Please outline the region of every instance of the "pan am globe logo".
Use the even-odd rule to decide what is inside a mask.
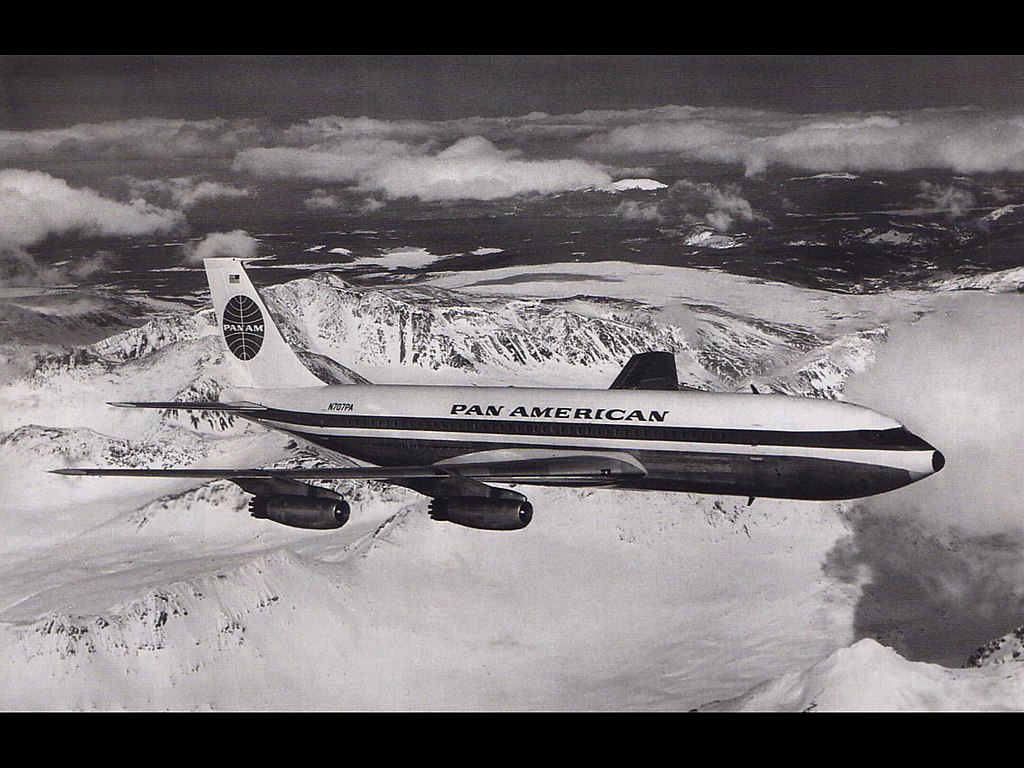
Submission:
[[[223,334],[229,350],[239,359],[245,361],[252,359],[258,354],[264,339],[264,318],[257,304],[246,295],[235,295],[227,303],[223,313],[222,322]]]

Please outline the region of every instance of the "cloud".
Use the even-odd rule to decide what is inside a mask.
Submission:
[[[371,197],[359,199],[355,198],[351,195],[342,195],[334,194],[318,187],[312,191],[303,201],[303,205],[310,211],[318,212],[339,211],[349,213],[355,212],[363,214],[373,213],[385,207],[386,203]]]
[[[131,177],[127,180],[132,194],[139,197],[155,195],[179,209],[189,209],[202,202],[215,199],[245,197],[251,194],[250,190],[220,182],[208,180],[200,180],[193,177],[179,177],[163,179],[145,180]]]
[[[323,116],[282,127],[245,119],[175,120],[149,118],[31,131],[0,131],[0,155],[10,158],[103,158],[118,159],[233,158],[233,171],[263,178],[280,178],[349,185],[356,190],[392,198],[413,197],[425,200],[492,199],[526,193],[550,193],[608,183],[609,169],[679,160],[740,166],[748,176],[757,176],[776,166],[812,173],[948,169],[962,173],[1024,170],[1024,113],[955,109],[928,109],[881,113],[796,114],[752,109],[668,106],[637,110],[595,110],[563,115],[543,114],[434,121]]]
[[[114,254],[104,251],[98,251],[92,257],[79,258],[69,263],[52,266],[40,263],[32,254],[17,246],[9,244],[0,244],[0,288],[62,285],[87,280],[102,272],[108,271],[112,267],[111,260]]]
[[[810,173],[947,169],[960,173],[1024,170],[1024,113],[948,109],[906,111],[880,114],[848,113],[809,115],[751,110],[669,105],[647,110],[589,111],[571,115],[532,114],[519,116],[433,121],[324,116],[281,127],[249,120],[170,120],[147,118],[33,131],[0,131],[0,156],[11,158],[167,159],[232,158],[232,171],[262,178],[300,179],[317,184],[343,184],[353,190],[383,198],[415,198],[428,201],[468,199],[492,200],[526,194],[550,194],[609,183],[610,169],[682,161],[738,166],[754,177],[776,166]],[[242,196],[241,185],[196,180],[182,173],[184,188],[146,191],[178,198],[169,204],[184,209],[215,197]],[[720,227],[742,218],[723,210],[715,219]]]
[[[394,140],[358,137],[335,142],[328,146],[294,147],[265,147],[243,150],[236,155],[233,165],[235,171],[262,177],[303,179],[321,182],[355,182],[383,165],[414,157],[420,150],[415,146]]]
[[[582,143],[588,152],[606,155],[654,155],[665,152],[691,160],[742,165],[748,175],[758,175],[774,164],[809,171],[898,171],[941,168],[964,173],[1024,170],[1024,114],[992,113],[973,110],[929,109],[881,115],[840,114],[823,117],[759,111],[707,108],[672,113],[658,112],[636,114],[632,123],[596,131]]]
[[[1024,517],[1021,513],[1021,462],[1024,457],[1024,402],[1019,395],[1024,363],[1019,351],[1020,329],[1024,323],[1024,305],[1018,295],[992,295],[970,292],[942,297],[935,310],[912,325],[894,327],[872,366],[848,380],[847,398],[894,416],[943,452],[947,463],[941,472],[909,487],[861,501],[853,517],[851,538],[836,548],[828,567],[846,572],[847,581],[858,566],[865,570],[857,620],[859,637],[888,632],[887,642],[914,658],[961,664],[977,646],[1016,628],[1024,617]]]
[[[571,141],[585,138],[608,127],[633,120],[640,114],[678,114],[687,108],[667,108],[641,112],[627,111],[590,111],[572,115],[549,115],[539,111],[519,116],[482,117],[478,116],[438,121],[416,120],[388,120],[359,117],[328,116],[313,118],[289,127],[276,136],[278,144],[289,146],[327,146],[353,139],[388,139],[410,144],[428,144],[435,148],[453,143],[462,138],[481,136],[503,144],[517,141],[538,139],[546,144],[560,140]]]
[[[630,154],[672,153],[698,159],[715,160],[727,160],[735,157],[731,146],[743,141],[744,137],[732,134],[727,126],[720,126],[710,122],[686,120],[682,122],[659,122],[617,127],[604,134],[599,134],[589,141],[590,148],[596,151],[613,154],[621,153]]]
[[[1024,402],[1019,395],[1024,363],[1020,351],[1020,335],[1024,325],[1024,307],[1019,296],[960,293],[940,298],[935,310],[912,325],[894,327],[872,366],[847,382],[846,397],[893,416],[940,449],[947,459],[943,471],[899,490],[860,501],[850,518],[851,535],[831,552],[824,571],[845,581],[861,584],[862,594],[856,610],[857,637],[875,637],[910,657],[960,667],[977,647],[1016,628],[1024,621],[1024,522],[1020,465],[1024,459]]]
[[[41,242],[49,236],[73,233],[82,236],[109,235],[139,236],[174,230],[184,225],[184,219],[179,212],[160,208],[137,198],[125,204],[108,198],[89,188],[73,188],[65,181],[42,172],[16,169],[0,170],[0,243],[22,247]]]
[[[249,149],[239,153],[233,166],[237,170],[259,176],[297,178],[319,181],[348,182],[359,191],[377,193],[391,199],[413,197],[426,201],[465,199],[490,200],[531,193],[544,194],[606,185],[612,181],[610,175],[596,164],[576,159],[534,160],[523,159],[515,150],[502,150],[483,136],[470,136],[458,140],[444,149],[434,152],[430,145],[407,143],[390,139],[358,137],[311,148],[283,147]]]
[[[466,198],[485,200],[509,197],[526,193],[544,194],[606,185],[612,182],[610,175],[596,166],[580,160],[527,160],[517,157],[515,152],[502,151],[486,138],[475,136],[462,139],[435,155],[410,157],[401,161],[382,164],[371,174],[360,180],[360,188],[381,192],[389,197],[417,197],[423,200],[444,200]]]
[[[921,191],[918,197],[928,203],[928,210],[948,213],[951,218],[960,218],[976,206],[976,200],[974,194],[970,191],[954,185],[944,186],[926,181],[922,181],[919,186]]]
[[[217,157],[231,156],[242,147],[259,145],[279,133],[252,121],[216,119],[195,121],[152,118],[137,119],[99,123],[85,123],[65,128],[21,131],[0,131],[0,156],[21,159],[45,157],[103,157],[115,159],[136,158]]]
[[[112,260],[115,255],[108,251],[97,251],[93,256],[77,259],[69,264],[61,266],[74,280],[87,280],[101,273],[107,272],[113,267]]]
[[[739,186],[734,184],[718,185],[680,180],[672,185],[666,197],[656,202],[630,200],[622,201],[613,212],[624,219],[659,223],[673,221],[691,224],[704,223],[722,232],[729,231],[737,222],[750,223],[762,223],[768,221],[767,217],[755,210],[751,204],[741,193]]]
[[[465,126],[460,128],[458,122],[442,121],[387,120],[364,117],[321,116],[288,127],[280,136],[281,143],[294,146],[322,145],[352,139],[391,139],[408,142],[416,142],[448,136],[457,136],[466,130]]]
[[[1020,510],[1022,485],[1019,466],[1024,455],[1024,434],[1018,426],[1024,422],[1024,400],[1020,396],[1020,382],[1024,380],[1024,358],[1019,354],[1020,328],[1024,326],[1024,305],[1019,296],[960,292],[942,299],[938,309],[909,327],[896,327],[868,370],[850,379],[846,389],[848,398],[896,417],[946,454],[945,470],[905,490],[878,497],[867,503],[896,512],[914,505],[933,522],[983,533],[1024,529],[1024,518]]]
[[[338,198],[322,189],[316,189],[302,201],[307,210],[320,211],[334,210],[339,208],[340,202]]]
[[[839,541],[826,558],[824,572],[841,581],[859,585],[862,592],[854,613],[855,639],[870,637],[896,649],[908,659],[961,667],[978,647],[1018,627],[1024,619],[1024,531],[987,534],[940,528],[923,516],[889,514],[879,509],[861,508],[850,514],[851,535]]]
[[[58,270],[41,264],[30,254],[22,248],[8,244],[0,244],[0,288],[48,285],[63,283],[63,274]]]
[[[187,263],[202,263],[204,258],[225,257],[246,259],[253,258],[257,255],[259,242],[243,230],[235,230],[228,232],[217,232],[209,234],[197,243],[189,243],[182,247]]]
[[[661,213],[657,204],[653,203],[646,203],[638,201],[622,201],[615,209],[616,215],[628,220],[659,222],[665,222],[665,216]]]
[[[754,210],[751,204],[741,195],[739,187],[733,184],[718,186],[708,183],[699,183],[682,180],[675,183],[670,190],[670,196],[674,206],[679,210],[683,218],[688,220],[701,219],[719,231],[729,231],[737,221],[748,223],[766,222],[767,218]]]

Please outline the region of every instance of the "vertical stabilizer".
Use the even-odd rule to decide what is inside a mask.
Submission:
[[[308,370],[282,336],[275,325],[266,307],[246,273],[243,260],[231,258],[207,258],[204,262],[214,308],[222,338],[228,351],[228,356],[245,375],[244,385],[263,388],[322,386],[323,382]]]

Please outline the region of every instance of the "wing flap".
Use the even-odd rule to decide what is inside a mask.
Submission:
[[[441,481],[452,477],[480,481],[529,484],[572,485],[610,484],[647,475],[646,470],[636,459],[626,453],[604,452],[576,452],[523,449],[508,449],[468,454],[428,466],[303,468],[299,469],[232,468],[65,468],[50,470],[53,474],[74,476],[151,477],[242,480],[378,480],[395,482],[432,480]]]
[[[467,477],[498,482],[555,485],[575,485],[608,484],[645,476],[648,472],[639,461],[629,454],[618,452],[581,452],[535,449],[503,449],[466,454],[434,465]]]

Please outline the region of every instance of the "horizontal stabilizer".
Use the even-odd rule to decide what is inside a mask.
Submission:
[[[154,402],[110,402],[109,405],[117,407],[144,409],[205,411],[250,412],[265,411],[267,407],[253,403],[190,402],[170,401],[156,401]]]
[[[670,352],[662,351],[636,354],[627,363],[609,389],[636,390],[664,390],[675,391],[679,389],[677,372],[674,355]]]

